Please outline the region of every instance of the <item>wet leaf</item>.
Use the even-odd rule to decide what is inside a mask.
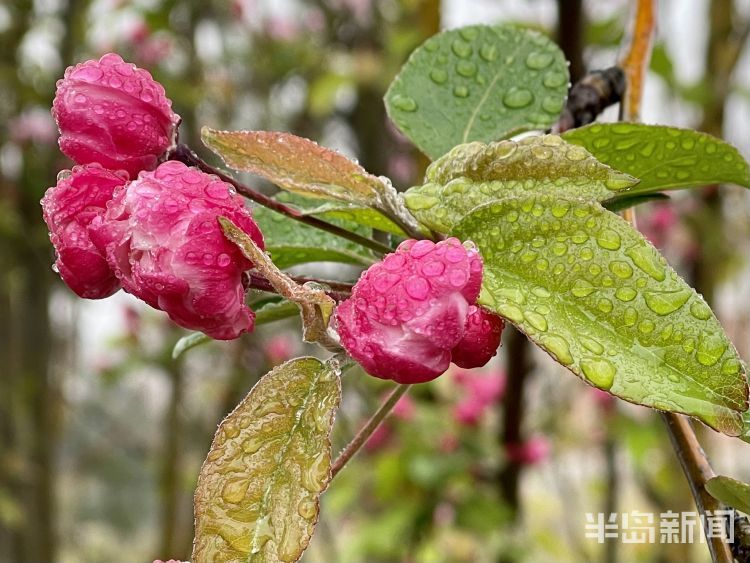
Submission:
[[[750,484],[745,483],[726,476],[717,476],[710,479],[706,482],[705,488],[708,493],[716,499],[730,507],[750,515]]]
[[[567,64],[561,51],[551,40],[539,32],[510,25],[498,26],[474,25],[442,32],[429,39],[413,52],[386,93],[385,101],[388,114],[403,134],[431,158],[437,158],[457,145],[473,141],[489,142],[509,137],[521,131],[546,128],[557,120],[566,99],[569,79]]]
[[[603,206],[610,211],[617,212],[649,202],[658,201],[669,201],[670,197],[665,194],[659,193],[653,193],[637,195],[630,197],[624,197],[611,199],[602,203]]]
[[[253,217],[263,233],[266,250],[278,268],[287,268],[301,263],[327,261],[369,266],[376,260],[373,253],[360,245],[346,239],[301,223],[281,214],[264,207],[254,207]],[[372,229],[336,218],[327,218],[330,222],[367,237],[372,237]]]
[[[475,209],[454,230],[453,235],[476,242],[485,261],[484,280],[479,303],[511,321],[561,364],[591,384],[631,402],[663,410],[691,414],[721,432],[736,436],[742,431],[742,412],[748,409],[745,367],[708,305],[673,270],[655,248],[624,220],[593,202],[531,195],[500,200]]]
[[[403,230],[390,219],[379,211],[371,208],[349,204],[332,204],[334,203],[306,209],[302,212],[307,215],[312,215],[331,222],[339,221],[342,227],[345,224],[351,225],[353,224],[390,233],[398,236],[405,237],[406,235]]]
[[[293,562],[298,560],[308,544],[318,517],[320,495],[329,483],[331,457],[330,431],[340,400],[340,384],[338,367],[334,360],[324,363],[314,357],[290,360],[265,375],[228,417],[220,424],[200,473],[195,495],[195,537],[191,561],[197,562],[220,561],[227,563]]]
[[[583,148],[565,142],[557,135],[529,136],[519,141],[508,140],[486,144],[477,142],[460,145],[431,164],[426,173],[426,184],[407,190],[404,195],[406,205],[418,220],[433,230],[445,233],[475,207],[496,199],[527,192],[558,193],[564,196],[577,196],[598,201],[609,199],[615,194],[627,192],[638,180],[602,164]]]
[[[747,163],[736,148],[722,140],[707,134],[692,130],[664,126],[628,123],[597,124],[568,131],[562,135],[566,141],[583,146],[602,162],[640,179],[640,183],[631,190],[628,195],[720,183],[731,183],[750,188],[750,173]]]
[[[380,179],[368,173],[355,162],[335,151],[321,146],[310,140],[284,132],[256,131],[219,131],[204,127],[202,131],[202,139],[205,145],[219,155],[230,168],[264,177],[283,189],[310,197],[333,199],[365,205],[378,205],[387,188]]]

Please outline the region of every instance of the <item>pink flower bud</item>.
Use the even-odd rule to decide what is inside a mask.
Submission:
[[[80,297],[92,299],[105,298],[120,289],[120,282],[110,268],[104,256],[92,242],[89,227],[94,219],[104,214],[107,204],[116,188],[125,185],[128,176],[123,172],[114,172],[104,169],[98,164],[74,167],[72,171],[63,171],[59,176],[57,185],[48,189],[41,201],[44,219],[50,231],[50,238],[58,256],[54,267],[68,286]]]
[[[153,170],[161,158],[174,142],[179,116],[172,111],[171,102],[165,95],[164,88],[151,77],[150,73],[122,60],[121,56],[109,53],[96,60],[90,60],[66,69],[63,79],[59,80],[53,106],[53,113],[61,134],[59,142],[62,152],[79,164],[98,162],[110,170],[125,169],[134,179],[140,170]]]
[[[539,463],[548,458],[550,451],[550,445],[548,440],[543,436],[535,436],[522,444],[508,444],[505,449],[506,457],[512,462],[523,465],[531,465]]]
[[[483,366],[495,355],[500,344],[501,336],[504,326],[504,322],[502,318],[477,306],[471,306],[468,315],[464,337],[452,351],[452,362],[458,366],[469,369]]]
[[[465,248],[455,237],[439,242],[407,240],[394,252],[365,271],[353,288],[352,295],[337,308],[336,319],[342,344],[370,375],[403,383],[419,383],[435,379],[447,369],[451,361],[451,351],[464,336],[469,307],[477,298],[481,284],[482,262],[477,250]]]
[[[162,163],[154,172],[142,172],[138,179],[115,191],[114,197],[105,215],[92,224],[92,239],[105,254],[111,267],[120,280],[124,289],[155,308],[165,311],[174,322],[183,327],[202,331],[215,339],[232,339],[253,328],[254,314],[245,304],[242,273],[253,266],[234,245],[226,239],[217,220],[219,216],[227,217],[263,248],[262,235],[240,197],[233,194],[233,188],[215,177],[175,161]]]

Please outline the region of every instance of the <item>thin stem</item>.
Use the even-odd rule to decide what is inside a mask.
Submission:
[[[333,479],[350,460],[361,448],[387,416],[398,401],[409,389],[411,385],[401,384],[395,388],[385,401],[344,449],[339,455],[332,465],[331,472],[331,479]]]
[[[690,422],[685,416],[664,412],[662,418],[666,424],[672,445],[688,482],[697,507],[701,515],[705,517],[706,513],[722,509],[721,504],[704,490],[706,482],[715,475],[705,453],[700,445]],[[707,538],[708,546],[714,563],[733,563],[733,556],[729,546],[721,535],[713,535]]]
[[[626,51],[619,61],[619,65],[625,73],[627,80],[627,89],[621,107],[621,121],[639,121],[645,73],[650,61],[657,21],[657,0],[637,0],[636,10],[630,34],[630,40]]]
[[[177,160],[189,166],[194,166],[205,172],[216,176],[233,186],[240,194],[263,206],[309,226],[328,232],[370,249],[381,255],[392,252],[391,248],[386,245],[310,215],[305,214],[296,209],[270,197],[242,183],[205,162],[186,145],[180,144],[171,152],[169,159]]]
[[[337,282],[321,280],[310,278],[299,277],[291,276],[291,279],[299,284],[303,284],[310,281],[331,287],[324,292],[336,301],[340,302],[350,297],[351,293],[351,284],[347,284],[343,282]],[[262,291],[278,294],[277,290],[273,286],[266,278],[260,275],[250,273],[248,287]]]

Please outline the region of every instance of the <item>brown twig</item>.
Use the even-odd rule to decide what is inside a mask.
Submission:
[[[668,429],[671,442],[676,455],[685,474],[697,507],[701,515],[705,517],[706,513],[722,509],[721,504],[705,491],[705,483],[715,475],[706,455],[698,441],[694,430],[690,422],[685,416],[663,412],[662,417]],[[707,536],[708,546],[714,563],[733,563],[733,558],[730,547],[726,541],[719,535],[712,535],[712,537]]]
[[[627,81],[627,86],[621,109],[621,121],[639,121],[645,73],[650,61],[654,35],[655,36],[657,11],[656,0],[637,0],[636,10],[630,35],[628,48],[619,61],[619,66],[624,71]]]
[[[619,63],[628,79],[626,94],[621,107],[620,119],[624,121],[639,121],[642,97],[644,76],[650,60],[653,39],[656,26],[656,0],[638,0],[630,42],[628,50]],[[715,475],[688,419],[682,415],[662,411],[661,415],[666,425],[673,448],[689,484],[696,506],[704,519],[707,511],[717,510],[721,505],[705,491],[705,482]],[[707,537],[709,549],[714,563],[733,563],[733,557],[729,546],[722,537]],[[623,212],[623,217],[636,227],[636,216],[633,207]]]
[[[186,145],[180,144],[171,152],[169,159],[177,160],[189,166],[194,166],[207,173],[214,175],[233,186],[240,194],[257,203],[274,211],[307,225],[346,239],[374,251],[380,255],[392,252],[391,248],[386,245],[310,215],[306,215],[297,209],[270,197],[242,183],[205,162]]]
[[[395,388],[384,402],[340,454],[331,466],[331,479],[333,479],[367,441],[399,400],[409,389],[410,385],[401,384]]]

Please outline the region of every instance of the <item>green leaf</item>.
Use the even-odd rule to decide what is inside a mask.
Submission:
[[[630,197],[621,197],[609,200],[602,203],[603,206],[610,211],[617,212],[645,203],[655,201],[667,201],[671,198],[665,194],[659,193],[653,193],[651,194],[643,194]]]
[[[750,443],[750,410],[743,412],[743,428],[741,433],[739,437],[744,441]]]
[[[326,204],[308,209],[303,210],[305,215],[312,215],[335,223],[335,220],[344,221],[349,225],[358,225],[367,227],[390,233],[398,236],[405,237],[406,233],[390,219],[379,211],[371,208],[349,204]]]
[[[192,332],[180,338],[175,345],[172,351],[172,359],[176,360],[178,358],[187,351],[193,348],[211,341],[214,339],[201,332]]]
[[[566,99],[569,77],[566,61],[561,51],[549,38],[538,32],[509,25],[501,26],[476,25],[442,32],[429,39],[414,51],[386,93],[385,101],[388,114],[400,130],[433,160],[457,145],[472,141],[488,142],[509,137],[521,131],[546,128],[557,120]]]
[[[499,200],[476,209],[455,228],[453,235],[477,243],[485,263],[483,288],[478,302],[512,322],[560,363],[593,385],[629,401],[663,410],[691,414],[721,432],[736,436],[742,431],[742,412],[748,409],[745,367],[710,308],[667,264],[658,251],[624,220],[593,202],[531,195]]]
[[[330,431],[340,400],[339,366],[333,360],[325,364],[316,358],[306,357],[288,361],[264,376],[219,427],[200,473],[195,495],[195,538],[191,561],[256,562],[296,562],[307,546],[318,518],[320,495],[329,483],[331,457]]]
[[[367,173],[362,167],[342,154],[319,145],[313,141],[284,132],[256,131],[218,131],[205,127],[201,130],[203,143],[222,158],[230,168],[262,176],[283,189],[310,197],[326,198],[377,207],[388,188],[380,179]]]
[[[293,303],[285,300],[274,302],[268,302],[263,304],[259,307],[252,305],[256,315],[254,323],[257,326],[290,317],[295,316],[299,313],[299,308]],[[204,344],[213,341],[213,339],[201,332],[192,332],[180,338],[175,345],[172,352],[172,358],[176,359],[189,350],[193,348]]]
[[[736,148],[722,140],[698,131],[665,126],[624,123],[597,124],[566,131],[562,136],[566,141],[583,146],[602,162],[638,178],[642,181],[627,194],[648,193],[670,189],[677,189],[719,183],[731,183],[750,188],[750,172],[747,163]]]
[[[281,300],[276,302],[269,302],[264,304],[255,311],[255,325],[261,325],[295,316],[299,314],[299,307],[294,303],[287,300]]]
[[[716,499],[730,507],[750,515],[750,484],[745,483],[726,476],[717,476],[710,479],[706,482],[705,488],[708,493]]]
[[[264,207],[253,207],[253,217],[263,233],[266,251],[270,254],[273,261],[278,268],[287,268],[300,263],[326,261],[368,266],[374,262],[375,258],[372,252],[353,242],[322,230],[311,227]],[[344,220],[331,218],[330,222],[367,237],[372,235],[371,229]],[[300,204],[302,198],[278,198]]]
[[[431,164],[426,171],[426,184],[407,190],[404,195],[406,205],[420,222],[439,232],[447,232],[470,211],[477,206],[496,199],[527,192],[558,193],[564,196],[579,196],[598,201],[609,199],[616,193],[624,192],[636,184],[638,180],[602,164],[583,148],[565,142],[557,135],[529,136],[519,141],[508,140],[486,144],[477,142],[460,145]]]

